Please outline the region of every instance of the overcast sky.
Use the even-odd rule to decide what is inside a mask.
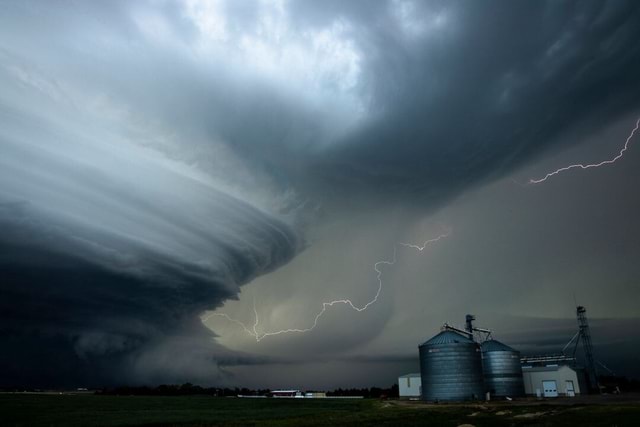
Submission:
[[[472,313],[500,339],[526,353],[558,352],[576,331],[575,302],[588,308],[597,358],[618,373],[639,377],[640,218],[640,134],[635,136],[618,162],[598,168],[566,171],[534,186],[528,181],[573,163],[596,163],[617,156],[640,116],[640,5],[633,1],[275,1],[0,1],[0,377],[1,385],[86,386],[195,382],[204,385],[316,388],[391,385],[399,375],[418,370],[417,345],[436,334],[443,322],[462,324],[466,313]],[[398,243],[420,244],[446,234],[420,251]],[[340,303],[323,309],[322,303],[347,299],[362,312]],[[314,330],[263,336],[281,330],[310,328]]]

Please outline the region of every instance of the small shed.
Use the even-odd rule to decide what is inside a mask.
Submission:
[[[419,399],[421,395],[421,373],[411,373],[409,374],[403,375],[398,378],[399,394],[400,399]]]

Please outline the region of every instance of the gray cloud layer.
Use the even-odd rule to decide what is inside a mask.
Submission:
[[[305,245],[301,236],[323,213],[334,219],[367,208],[418,205],[421,212],[435,209],[471,187],[495,179],[551,149],[566,144],[558,137],[571,131],[580,134],[602,127],[638,105],[640,9],[634,2],[582,2],[576,5],[554,2],[495,2],[490,5],[465,2],[352,2],[216,3],[166,1],[147,3],[4,2],[0,22],[0,280],[4,381],[56,384],[64,378],[67,382],[220,381],[220,367],[252,358],[215,345],[197,315],[237,296],[241,285],[290,261]],[[370,328],[355,343],[374,340],[382,329]],[[52,361],[49,368],[35,369],[43,357]],[[377,320],[382,327],[392,314]]]

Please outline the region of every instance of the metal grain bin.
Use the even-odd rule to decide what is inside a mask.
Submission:
[[[489,340],[481,343],[482,359],[482,363],[484,375],[485,388],[492,396],[501,397],[516,397],[524,395],[524,387],[522,370],[520,360],[520,353],[514,349],[496,340]]]
[[[484,389],[480,348],[478,344],[465,336],[449,330],[445,330],[419,346],[422,389],[422,399],[430,401],[456,401],[482,399],[484,395]]]

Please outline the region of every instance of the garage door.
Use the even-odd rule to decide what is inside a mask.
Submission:
[[[555,380],[548,380],[542,382],[543,386],[543,396],[546,397],[558,397],[557,384]]]

